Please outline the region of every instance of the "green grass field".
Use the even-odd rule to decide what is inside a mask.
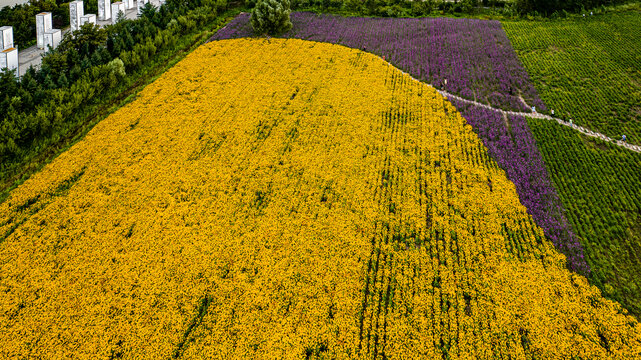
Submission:
[[[631,143],[641,144],[641,11],[633,10],[625,12],[616,12],[599,15],[551,21],[506,21],[503,25],[521,61],[528,72],[542,99],[549,108],[578,124],[603,133],[619,140],[625,133]]]
[[[641,144],[641,11],[637,9],[552,21],[505,21],[503,26],[525,68],[547,107],[565,119],[620,140],[623,133],[631,143]],[[591,283],[599,287],[605,295],[620,302],[637,317],[641,314],[641,194],[638,190],[641,186],[641,155],[580,134],[573,130],[550,121],[529,119],[529,123],[550,174],[558,190],[567,212],[568,218],[584,246],[587,260],[592,269]]]
[[[591,283],[599,287],[607,297],[618,301],[637,317],[641,315],[641,194],[641,177],[639,173],[641,166],[641,154],[630,151],[578,133],[572,129],[547,120],[527,119],[550,174],[559,192],[567,212],[568,218],[584,246],[587,260],[592,269]]]

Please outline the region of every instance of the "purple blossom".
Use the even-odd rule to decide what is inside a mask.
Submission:
[[[559,197],[550,179],[538,148],[524,116],[514,116],[506,117],[499,111],[469,104],[461,101],[451,100],[452,104],[458,109],[482,140],[490,155],[506,173],[509,179],[514,183],[521,202],[527,208],[529,213],[560,252],[566,255],[568,268],[576,272],[588,276],[590,269],[584,257],[583,248],[577,237],[571,229]]]

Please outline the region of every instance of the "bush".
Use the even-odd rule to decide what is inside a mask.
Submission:
[[[106,68],[109,73],[108,78],[110,87],[114,87],[118,82],[124,78],[126,74],[125,70],[125,66],[122,60],[118,58],[116,58],[109,62],[106,66]]]
[[[259,0],[254,8],[251,12],[251,24],[255,32],[259,34],[266,34],[275,35],[290,30],[292,26],[290,19],[290,5],[288,0]]]

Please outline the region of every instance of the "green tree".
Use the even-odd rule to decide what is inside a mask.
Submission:
[[[268,34],[273,35],[288,31],[292,26],[290,19],[290,4],[288,0],[259,0],[254,8],[251,12],[251,24],[255,32],[259,34]]]

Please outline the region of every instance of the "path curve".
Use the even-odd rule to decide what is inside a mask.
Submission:
[[[449,99],[454,99],[479,106],[496,111],[500,112],[505,115],[523,116],[528,117],[541,119],[552,120],[564,126],[570,127],[587,136],[598,138],[605,141],[610,142],[616,145],[630,150],[636,152],[641,153],[641,146],[635,145],[619,140],[613,139],[605,135],[588,129],[584,127],[573,124],[558,118],[536,112],[532,113],[519,112],[511,111],[507,111],[471,100],[465,99],[459,96],[447,92],[443,90],[436,89],[441,95]]]
[[[400,69],[399,70],[410,77],[415,81],[424,83],[432,87],[440,94],[447,99],[454,99],[471,104],[499,112],[504,115],[508,115],[521,116],[541,119],[552,120],[564,126],[570,127],[579,132],[587,136],[594,137],[638,153],[641,153],[641,146],[631,144],[627,142],[613,139],[605,135],[588,129],[584,127],[573,124],[558,118],[536,112],[532,112],[528,113],[522,112],[508,111],[475,101],[463,98],[438,88],[432,85],[415,78],[410,74]],[[379,56],[383,61],[387,62],[390,66],[394,66],[383,57]]]
[[[403,73],[415,81],[420,82],[432,87],[440,94],[447,99],[454,99],[471,104],[499,112],[506,117],[509,115],[521,116],[555,121],[561,125],[573,128],[575,130],[587,136],[594,137],[638,153],[641,153],[641,146],[631,144],[627,142],[613,139],[603,134],[591,130],[581,126],[576,125],[555,117],[535,112],[526,113],[522,112],[508,111],[475,101],[463,98],[438,88],[433,85],[415,78],[410,74],[392,64],[383,56],[371,53],[369,53],[378,57],[384,61],[390,66],[393,66]],[[266,35],[265,39],[270,39],[270,35]],[[213,37],[206,41],[208,42],[213,41]],[[221,30],[226,28],[228,24],[221,29]],[[337,44],[341,46],[346,46],[341,44]],[[239,14],[244,14],[244,11]]]

